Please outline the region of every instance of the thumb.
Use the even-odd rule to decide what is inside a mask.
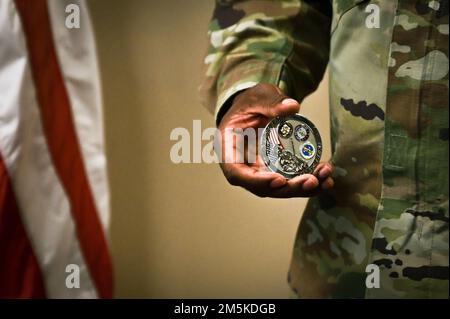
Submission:
[[[290,98],[284,98],[284,99],[269,108],[268,113],[269,117],[286,116],[291,115],[299,112],[300,108],[300,104],[294,99]]]

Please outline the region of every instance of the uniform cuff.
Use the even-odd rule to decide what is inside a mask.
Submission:
[[[219,116],[223,115],[224,111],[222,108],[229,106],[229,100],[239,92],[252,87],[260,83],[266,83],[275,85],[279,84],[282,69],[285,58],[281,56],[270,61],[251,60],[246,62],[242,62],[231,70],[227,72],[223,72],[218,82],[218,96],[215,108],[214,116],[217,124],[222,120]]]

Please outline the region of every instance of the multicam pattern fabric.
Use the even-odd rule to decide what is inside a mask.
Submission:
[[[332,154],[331,162],[335,165],[335,188],[310,200],[302,218],[296,240],[288,279],[293,290],[300,298],[448,298],[449,257],[448,160],[448,64],[449,4],[448,0],[403,0],[261,1],[218,1],[210,27],[210,48],[205,60],[206,77],[200,89],[205,103],[219,118],[230,98],[237,92],[261,82],[278,85],[290,96],[300,101],[317,87],[329,62]],[[367,288],[366,266],[376,264],[380,270],[379,288]],[[379,24],[366,22],[378,14]]]

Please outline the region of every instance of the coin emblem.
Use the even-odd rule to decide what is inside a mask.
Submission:
[[[260,154],[265,164],[269,170],[280,174],[289,179],[299,175],[313,172],[320,160],[322,149],[322,143],[320,135],[317,129],[311,121],[299,114],[295,114],[282,118],[278,117],[269,122],[265,128],[261,137],[260,144]]]
[[[301,155],[306,159],[311,159],[315,154],[315,149],[314,145],[309,142],[305,142],[301,147]]]
[[[287,122],[281,122],[279,125],[279,129],[278,131],[280,136],[284,138],[288,138],[292,135],[293,131],[293,127],[291,123]]]
[[[299,141],[306,141],[309,137],[310,130],[309,129],[306,125],[297,125],[295,128],[295,134],[294,132],[295,138]]]

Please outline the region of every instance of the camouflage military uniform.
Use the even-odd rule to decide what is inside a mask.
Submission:
[[[318,86],[329,61],[332,153],[331,161],[335,167],[335,188],[309,201],[297,234],[288,281],[300,298],[448,298],[448,242],[449,238],[448,183],[448,31],[448,0],[381,0],[375,1],[353,0],[318,1],[309,0],[273,1],[218,1],[210,27],[210,48],[205,60],[206,76],[200,90],[207,106],[219,117],[227,100],[237,92],[261,82],[278,85],[291,97],[301,100]],[[366,288],[366,267],[369,263],[380,267],[380,288]],[[379,24],[372,16],[378,12]]]

